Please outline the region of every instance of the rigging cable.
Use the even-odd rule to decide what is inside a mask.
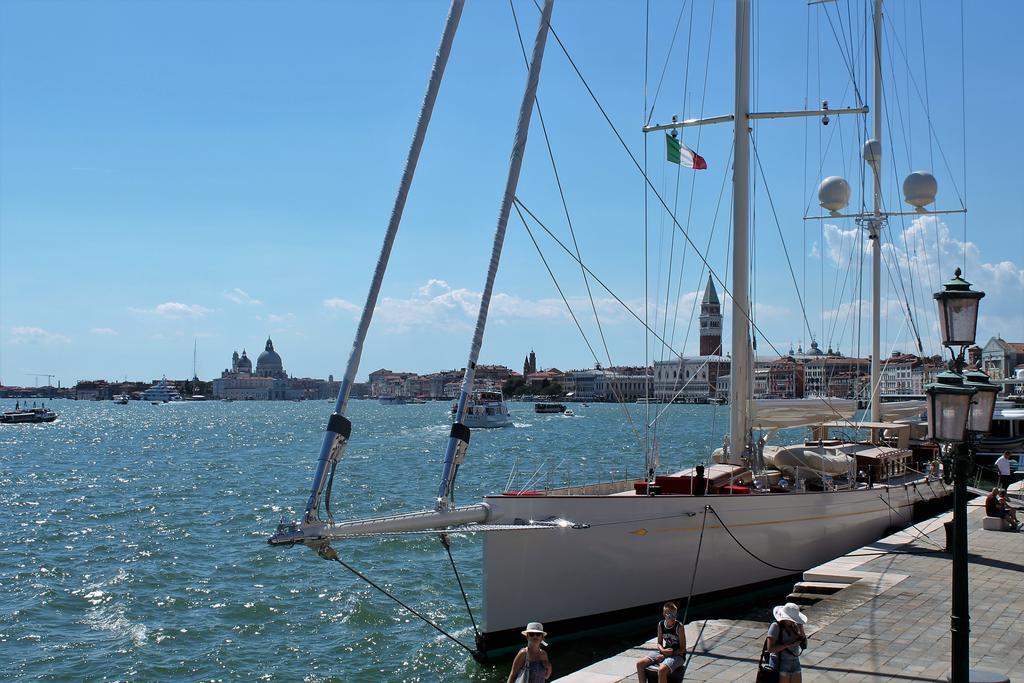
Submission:
[[[440,534],[442,544],[446,551],[448,556],[468,613],[473,627],[476,638],[479,642],[480,637],[480,633],[478,628],[465,590],[453,556],[451,551],[449,535],[445,533]]]
[[[644,256],[644,328],[649,331],[649,248],[648,244],[649,230],[649,208],[648,204],[649,194],[647,183],[642,183],[643,187],[644,238],[643,242]],[[648,70],[650,31],[650,0],[647,0],[645,18],[645,41],[643,95],[643,109],[646,115],[647,108]],[[650,431],[646,426],[645,437],[645,474],[648,481],[652,475],[654,454],[651,452]],[[645,370],[645,425],[649,425],[650,413],[651,382],[647,380],[648,375]],[[643,139],[643,164],[642,173],[644,180],[648,182],[648,145],[646,135]],[[645,369],[651,365],[649,356],[650,348],[650,337],[648,331],[644,333],[644,365]]]
[[[342,560],[334,549],[329,546],[323,546],[319,552],[326,559],[335,561],[347,569],[365,582],[397,603],[409,612],[470,653],[474,658],[478,658],[478,653],[430,619],[412,607],[408,605],[390,592],[377,584],[353,567]]]
[[[677,19],[661,73],[649,110],[645,114],[644,120],[646,126],[650,123],[660,92],[677,37],[682,18],[686,8],[688,0],[684,0],[681,6]],[[691,28],[692,26],[692,6],[691,4]],[[646,5],[649,13],[649,1]],[[649,22],[647,25],[649,38]]]
[[[965,24],[964,9],[964,0],[960,2],[960,13],[961,17],[960,26],[961,52],[960,58],[961,74],[961,104],[962,126],[962,140],[964,179],[964,203],[966,207],[967,195],[967,174],[966,151],[967,144],[966,125],[966,88],[965,65],[965,43],[964,28]],[[967,213],[963,217],[963,255],[962,268],[966,273],[967,243]]]
[[[810,328],[806,313],[806,309],[799,288],[788,250],[772,197],[758,152],[756,143],[752,136],[751,138],[753,151],[756,162],[761,175],[765,193],[768,199],[776,225],[788,267],[800,307],[805,327],[809,335],[813,333]]]
[[[560,285],[541,249],[522,212],[523,208],[547,231],[537,218],[523,205],[519,198],[514,197],[514,206],[551,279],[564,303],[569,314],[584,340],[594,359],[598,362],[598,357]],[[642,437],[626,407],[615,387],[615,383],[611,381],[609,385],[616,399],[622,406],[630,426],[640,445],[644,445]],[[600,284],[611,294],[610,290],[586,268],[581,260],[577,262]],[[627,306],[616,296],[616,300],[629,310]],[[568,252],[567,248],[559,241],[560,246]]]
[[[596,305],[586,270],[582,268],[583,262],[560,176],[558,171],[545,120],[542,113],[539,98],[537,98],[535,104],[553,173],[577,259],[581,266],[581,271],[593,315],[609,366],[613,366],[612,358],[598,311]],[[612,382],[610,386],[617,403],[621,405],[627,421],[639,439],[639,433],[628,410]],[[528,59],[513,2],[510,0],[510,7],[519,42],[525,63],[528,68]],[[598,358],[578,321],[577,325],[596,363]],[[563,294],[563,300],[572,315],[571,308]],[[554,281],[554,276],[549,267],[549,273]]]
[[[679,222],[675,215],[671,213],[664,199],[657,191],[652,182],[612,121],[610,117],[570,54],[560,36],[553,26],[549,24],[550,33],[556,42],[614,135],[623,149],[634,165],[641,173],[648,189],[657,199],[664,209],[670,213],[674,226],[678,228],[695,252],[699,254],[688,232]],[[745,316],[753,331],[761,335],[769,345],[773,352],[781,356],[782,354],[753,321],[748,312]],[[702,255],[702,261],[712,275],[720,284],[725,294],[731,297],[732,293],[730,289]],[[517,199],[516,200],[560,246],[568,252],[565,246]],[[653,336],[657,337],[657,333],[645,325],[647,329]],[[834,410],[829,402],[822,400],[825,405]],[[844,419],[835,411],[840,419]]]

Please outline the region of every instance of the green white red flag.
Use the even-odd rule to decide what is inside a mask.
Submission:
[[[689,148],[678,139],[669,134],[666,134],[667,152],[667,161],[696,170],[704,170],[708,168],[705,159]]]

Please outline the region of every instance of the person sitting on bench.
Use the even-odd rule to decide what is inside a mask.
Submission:
[[[1009,507],[1005,499],[1005,495],[999,487],[995,487],[985,500],[986,515],[990,517],[995,517],[1002,518],[1006,524],[1010,525],[1011,529],[1018,530],[1019,524],[1015,510]]]

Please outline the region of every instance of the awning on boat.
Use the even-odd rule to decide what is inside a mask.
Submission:
[[[754,401],[754,409],[751,422],[755,428],[765,430],[812,425],[839,420],[850,420],[857,409],[857,401],[850,399],[824,398],[812,398],[808,399],[766,399]]]

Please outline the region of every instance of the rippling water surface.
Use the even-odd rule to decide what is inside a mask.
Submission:
[[[282,515],[295,517],[304,505],[331,402],[215,402],[167,404],[53,401],[61,419],[50,425],[0,425],[0,657],[6,678],[57,680],[144,680],[262,678],[267,680],[504,681],[508,665],[480,665],[455,645],[335,563],[324,562],[304,548],[273,549],[264,542]],[[636,433],[618,405],[573,406],[579,416],[535,415],[529,403],[511,403],[515,428],[476,430],[457,484],[457,499],[464,504],[504,489],[512,475],[515,489],[640,475],[645,406],[629,406]],[[436,493],[447,436],[446,402],[398,407],[354,400],[350,409],[354,433],[335,480],[333,507],[336,518],[429,508]],[[473,631],[445,553],[434,537],[409,536],[338,544],[344,559],[470,644]],[[671,406],[660,424],[661,460],[667,470],[693,462],[720,442],[728,421],[726,410],[709,406]],[[481,566],[479,538],[455,536],[452,550],[474,610],[479,609]],[[572,657],[552,651],[557,677]],[[13,401],[2,400],[0,410],[13,409]]]

